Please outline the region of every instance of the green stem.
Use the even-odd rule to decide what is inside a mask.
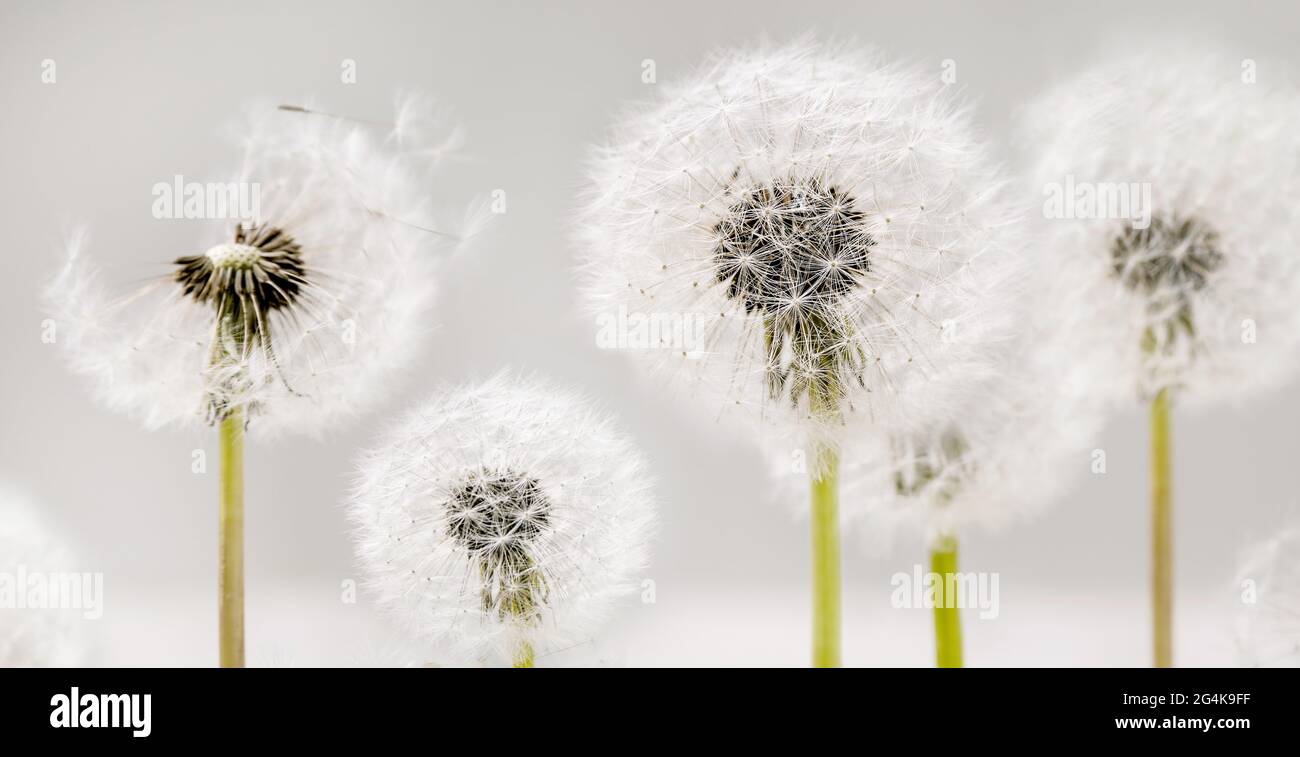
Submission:
[[[957,541],[951,537],[943,537],[932,548],[930,554],[930,572],[938,576],[939,584],[936,588],[936,601],[934,609],[934,620],[936,651],[936,666],[940,668],[958,668],[963,667],[959,609],[956,605],[956,596],[947,593],[947,587],[957,572]]]
[[[514,668],[534,668],[534,651],[531,643],[525,641],[520,643],[514,655],[512,666]]]
[[[244,525],[243,470],[243,412],[236,407],[220,423],[219,565],[219,658],[221,667],[245,667],[244,625],[244,552],[243,547]]]
[[[1171,510],[1172,506],[1170,450],[1170,429],[1168,389],[1163,389],[1155,396],[1151,411],[1151,485],[1153,646],[1155,667],[1172,667],[1172,525]]]
[[[813,581],[813,666],[820,668],[840,667],[840,653],[840,547],[838,531],[837,496],[838,454],[832,447],[821,445],[817,451],[817,459],[811,476],[811,502]]]

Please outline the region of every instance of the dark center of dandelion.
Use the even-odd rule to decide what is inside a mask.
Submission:
[[[537,479],[509,471],[478,470],[471,474],[465,482],[453,490],[448,506],[447,533],[472,552],[490,552],[520,546],[536,538],[549,526],[551,506]]]
[[[824,306],[832,304],[855,285],[857,277],[870,271],[868,252],[874,241],[865,230],[863,213],[855,209],[853,199],[816,180],[802,182],[790,180],[752,189],[739,197],[713,229],[717,239],[713,256],[716,280],[727,285],[727,296],[742,301],[747,312],[773,313],[795,301]]]
[[[279,370],[269,328],[269,316],[272,312],[289,310],[299,302],[308,286],[301,248],[294,238],[278,228],[264,224],[252,226],[241,225],[236,228],[234,241],[212,247],[204,254],[178,258],[175,278],[187,296],[214,307],[216,319],[208,368],[218,377],[208,388],[208,420],[212,423],[223,420],[243,402],[241,398],[254,383],[240,371],[225,371],[225,367],[242,364],[257,349]]]
[[[1224,258],[1219,249],[1219,238],[1214,230],[1194,219],[1154,216],[1145,230],[1129,226],[1113,243],[1111,249],[1112,273],[1131,289],[1148,294],[1158,294],[1163,291],[1176,292],[1196,291],[1204,288],[1211,274],[1221,266]]]
[[[552,525],[552,506],[538,480],[513,471],[481,469],[470,474],[464,482],[452,489],[447,506],[446,533],[468,551],[478,564],[483,581],[482,604],[484,611],[496,611],[499,617],[527,621],[535,618],[546,597],[545,581],[530,551],[531,544]]]
[[[1147,228],[1128,227],[1111,245],[1111,273],[1128,288],[1149,298],[1149,310],[1162,320],[1143,335],[1143,350],[1150,353],[1170,348],[1179,334],[1194,336],[1191,294],[1204,288],[1225,259],[1221,251],[1218,234],[1207,225],[1193,218],[1153,216]]]
[[[786,392],[794,404],[807,393],[815,412],[828,412],[838,405],[841,381],[851,377],[861,384],[865,355],[853,337],[853,319],[841,309],[841,301],[871,269],[870,250],[876,243],[866,229],[865,214],[857,209],[853,198],[821,181],[787,179],[741,192],[712,230],[716,239],[712,258],[716,280],[725,286],[728,298],[741,302],[746,313],[762,315],[767,356],[768,393],[775,398]]]
[[[264,224],[250,227],[243,225],[237,227],[234,241],[212,247],[204,254],[178,258],[176,278],[186,294],[201,302],[213,304],[228,315],[264,315],[268,312],[291,307],[297,300],[306,281],[301,247],[291,236],[278,228]]]

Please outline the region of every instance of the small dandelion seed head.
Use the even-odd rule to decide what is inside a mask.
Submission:
[[[416,638],[464,661],[506,663],[522,639],[541,656],[582,639],[601,623],[615,599],[631,591],[646,562],[654,521],[653,500],[641,455],[605,414],[583,397],[538,379],[504,372],[482,383],[443,389],[389,432],[378,447],[365,455],[348,511],[356,526],[357,552],[380,602]]]

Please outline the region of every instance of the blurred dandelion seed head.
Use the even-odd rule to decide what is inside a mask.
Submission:
[[[1250,397],[1255,391],[1277,385],[1300,369],[1300,312],[1293,303],[1300,288],[1300,229],[1294,209],[1300,201],[1299,138],[1295,90],[1277,82],[1242,83],[1240,60],[1203,39],[1145,40],[1140,53],[1119,49],[1037,99],[1025,111],[1017,144],[1024,145],[1032,186],[1059,188],[1066,179],[1097,190],[1068,197],[1075,214],[1058,213],[1048,192],[1039,226],[1041,256],[1036,312],[1056,325],[1043,342],[1068,369],[1065,381],[1091,387],[1091,393],[1106,405],[1146,401],[1163,389],[1176,389],[1179,401],[1194,405]],[[1128,200],[1096,187],[1148,187],[1144,197],[1130,189]]]
[[[1172,290],[1176,292],[1199,291],[1205,287],[1210,277],[1225,261],[1219,249],[1219,237],[1215,231],[1197,220],[1155,216],[1148,227],[1139,229],[1131,225],[1111,244],[1112,272],[1129,288],[1150,295]]]

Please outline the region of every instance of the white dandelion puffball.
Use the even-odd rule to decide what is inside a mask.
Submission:
[[[617,599],[633,590],[646,563],[656,517],[651,488],[641,455],[608,416],[577,395],[539,380],[502,373],[481,384],[448,388],[404,419],[363,460],[350,505],[359,559],[382,604],[418,638],[456,660],[491,664],[507,660],[524,643],[540,656],[586,640]]]
[[[1253,547],[1245,557],[1238,575],[1237,590],[1241,593],[1237,624],[1239,659],[1242,665],[1253,667],[1300,667],[1300,548],[1300,529],[1290,528]]]
[[[1065,82],[1026,109],[1024,133],[1035,190],[1043,193],[1041,262],[1047,271],[1045,298],[1066,317],[1058,342],[1062,358],[1085,370],[1096,394],[1124,402],[1172,387],[1193,402],[1242,395],[1283,381],[1296,369],[1300,335],[1295,303],[1300,293],[1300,228],[1294,208],[1300,203],[1300,133],[1296,129],[1296,98],[1248,75],[1239,61],[1192,44],[1158,46],[1140,55],[1122,55]]]
[[[52,593],[60,591],[59,585],[46,580],[49,576],[73,575],[77,568],[71,551],[54,536],[29,502],[7,490],[0,490],[0,668],[74,666],[85,660],[84,638],[81,633],[82,609],[54,606]],[[39,594],[33,593],[33,585],[42,582],[45,589]],[[20,602],[18,592],[26,595]]]
[[[445,142],[419,132],[439,122],[427,100],[403,99],[397,125],[392,131],[304,106],[256,106],[233,132],[244,154],[233,184],[258,198],[253,216],[203,222],[204,235],[193,251],[159,251],[159,263],[175,257],[171,270],[140,290],[123,294],[104,282],[104,274],[86,258],[84,234],[72,237],[67,265],[48,290],[59,334],[76,370],[91,377],[100,398],[110,407],[137,417],[147,428],[223,419],[236,410],[247,409],[250,429],[266,435],[281,431],[318,432],[367,410],[385,395],[386,383],[411,361],[429,325],[437,248],[459,239],[434,218],[426,199],[436,158],[454,145],[454,130]]]
[[[999,375],[983,383],[979,396],[948,419],[930,426],[889,434],[863,424],[850,425],[841,437],[839,471],[842,519],[871,551],[886,551],[898,537],[917,537],[930,546],[975,528],[994,531],[1019,518],[1035,515],[1056,501],[1088,469],[1090,446],[1099,427],[1100,414],[1091,411],[1084,395],[1069,391],[1058,379],[1060,368],[1039,363],[1040,353],[1024,340],[1002,348]],[[807,484],[803,471],[805,458],[786,444],[766,445],[782,498],[798,503]]]
[[[1018,256],[1005,244],[1004,233],[1014,215],[1002,201],[1005,184],[974,136],[966,107],[935,71],[888,62],[880,54],[800,44],[719,54],[688,81],[655,87],[662,95],[619,120],[607,145],[595,151],[579,223],[586,308],[601,322],[651,326],[649,344],[629,352],[644,360],[656,380],[676,382],[726,416],[761,424],[779,435],[830,434],[853,413],[882,424],[917,423],[947,416],[975,382],[995,369],[987,348],[1008,330],[999,289],[1012,275]]]

